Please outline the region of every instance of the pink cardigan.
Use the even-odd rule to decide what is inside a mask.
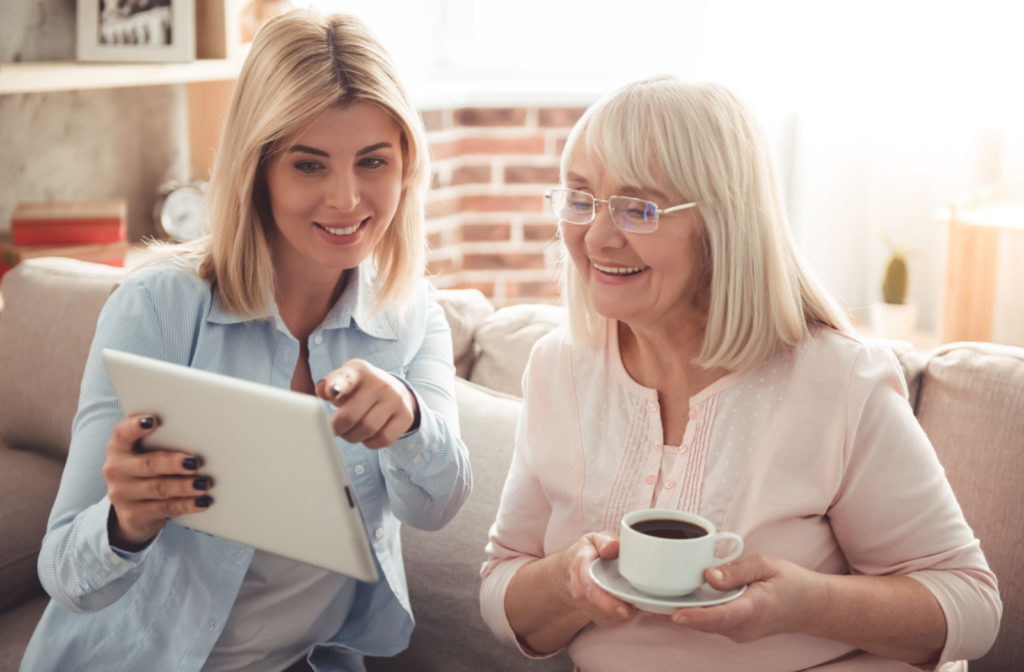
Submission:
[[[776,555],[821,572],[910,575],[931,589],[946,615],[948,635],[939,666],[944,670],[966,670],[960,659],[981,656],[993,643],[1002,611],[995,578],[963,515],[932,447],[906,401],[906,387],[893,354],[882,346],[871,346],[824,329],[751,372],[727,375],[690,399],[690,420],[668,475],[661,472],[662,431],[657,393],[634,382],[622,367],[614,325],[601,346],[573,345],[564,329],[549,334],[536,344],[524,376],[524,402],[515,452],[489,540],[480,596],[483,618],[499,638],[518,644],[504,612],[504,595],[511,577],[523,564],[566,548],[586,532],[617,529],[617,522],[625,511],[653,505],[697,512],[745,538],[745,552]],[[573,661],[584,672],[675,669],[682,660],[688,669],[743,670],[910,670],[914,667],[856,651],[845,644],[803,635],[776,635],[745,644],[641,616],[622,625],[584,628],[567,646]]]

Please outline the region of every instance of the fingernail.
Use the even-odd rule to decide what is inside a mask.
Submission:
[[[189,470],[194,470],[198,468],[198,462],[196,458],[193,457],[183,458],[182,464],[183,468]]]
[[[672,619],[673,623],[684,625],[688,623],[688,619],[686,615],[676,612],[678,613],[673,614]]]
[[[207,490],[209,486],[207,478],[202,477],[194,480],[193,482],[193,486],[195,490]]]
[[[629,610],[625,607],[620,607],[616,610],[619,617],[625,619],[629,617]]]
[[[337,397],[341,392],[341,387],[337,383],[333,383],[330,388],[330,392],[332,397]]]
[[[140,427],[147,430],[153,428],[154,424],[154,420],[152,416],[145,416],[139,420]]]
[[[712,569],[709,573],[711,577],[716,581],[721,581],[724,579],[724,575],[722,571],[718,569]]]
[[[205,495],[196,498],[195,501],[196,506],[203,508],[209,507],[211,505],[212,501],[210,497]]]

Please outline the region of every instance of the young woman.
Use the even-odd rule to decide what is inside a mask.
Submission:
[[[570,330],[551,333],[535,345],[524,379],[525,400],[516,449],[491,536],[481,592],[482,612],[495,633],[535,656],[565,648],[582,672],[634,670],[866,670],[963,669],[959,660],[983,655],[998,631],[1001,607],[995,580],[928,440],[912,414],[898,365],[888,350],[859,341],[842,313],[806,269],[791,241],[767,146],[747,107],[723,88],[662,78],[630,84],[594,105],[577,123],[563,151],[562,185],[548,194],[561,229]],[[593,563],[618,557],[618,522],[626,511],[652,507],[694,512],[745,538],[745,556],[705,574],[706,582],[736,599],[716,606],[670,605],[671,615],[653,615],[612,594],[588,572]]]
[[[458,436],[450,333],[424,277],[423,197],[429,172],[424,133],[383,48],[356,18],[296,11],[269,22],[258,34],[239,76],[211,177],[210,234],[195,244],[165,251],[164,258],[137,271],[111,296],[99,319],[82,386],[66,470],[54,505],[39,562],[40,579],[52,598],[21,663],[24,670],[286,670],[362,670],[362,655],[390,656],[405,648],[413,625],[401,558],[399,523],[437,530],[455,515],[472,488],[467,451]],[[196,455],[169,451],[138,455],[131,448],[156,428],[160,419],[141,414],[124,419],[99,357],[105,346],[319,396],[332,406],[332,422],[371,540],[382,580],[369,584],[176,525],[167,518],[217,506],[216,473],[206,474]],[[288,446],[281,446],[281,477],[288,477]]]

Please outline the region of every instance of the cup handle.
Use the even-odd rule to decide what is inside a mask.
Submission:
[[[719,543],[723,541],[733,541],[736,548],[726,556],[722,558],[715,557],[713,564],[715,566],[728,563],[736,559],[742,554],[744,546],[742,537],[735,533],[722,531],[715,534],[715,548],[717,549]]]

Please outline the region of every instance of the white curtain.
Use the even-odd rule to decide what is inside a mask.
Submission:
[[[788,197],[793,230],[808,261],[845,306],[857,312],[877,300],[887,249],[879,230],[910,251],[910,300],[918,304],[921,328],[933,330],[940,324],[946,260],[945,227],[935,212],[992,184],[1008,195],[1024,200],[1024,3],[991,0],[863,0],[857,4],[810,0],[594,0],[582,1],[518,0],[512,4],[481,0],[321,0],[320,6],[362,14],[392,52],[413,92],[435,103],[447,95],[456,104],[582,104],[626,81],[665,72],[691,79],[718,81],[745,97],[758,112],[775,147]],[[1002,308],[1024,314],[1024,304],[1010,305],[1001,298]]]

